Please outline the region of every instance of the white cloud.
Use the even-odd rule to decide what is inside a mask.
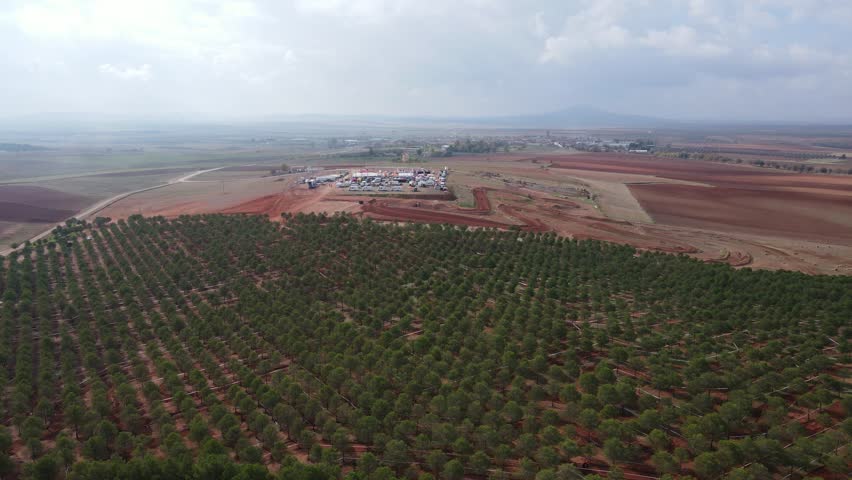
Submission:
[[[805,107],[789,111],[797,113],[825,108],[852,111],[848,81],[852,74],[851,47],[844,43],[852,13],[850,0],[403,0],[0,0],[0,42],[3,46],[1,103],[7,111],[67,110],[91,107],[119,110],[187,109],[240,114],[317,112],[464,115],[553,110],[579,101],[636,114],[676,89],[697,106],[704,98],[708,108],[719,108],[727,95],[735,107],[745,109],[751,99],[741,92],[760,91],[763,99],[776,98],[779,104],[793,100],[788,89],[795,85]],[[71,90],[79,93],[67,100],[62,92]],[[737,89],[713,89],[725,83]]]
[[[539,60],[544,63],[553,62],[567,63],[584,54],[607,50],[633,48],[640,46],[661,51],[668,55],[694,57],[712,57],[723,56],[731,51],[730,47],[718,42],[703,39],[695,28],[685,25],[677,25],[663,30],[653,29],[647,30],[644,34],[632,32],[624,26],[632,24],[628,19],[630,10],[626,8],[626,2],[599,1],[588,5],[585,9],[568,17],[561,34],[546,38]],[[690,15],[705,14],[705,5],[700,1],[690,3]]]
[[[531,23],[533,33],[536,37],[543,38],[548,36],[549,29],[545,20],[545,13],[540,11],[533,16]]]
[[[154,48],[173,55],[197,56],[205,54],[240,37],[243,22],[260,17],[254,2],[239,0],[217,2],[206,0],[190,1],[168,0],[46,0],[39,2],[22,2],[11,14],[13,24],[20,30],[33,37],[48,41],[123,42],[145,47]]]
[[[539,61],[543,63],[554,62],[571,62],[579,55],[594,50],[602,50],[622,47],[628,44],[630,33],[619,24],[625,11],[625,3],[620,1],[600,0],[588,4],[581,11],[568,17],[560,34],[548,37],[545,41],[544,48],[539,57]]]
[[[667,30],[650,30],[646,35],[639,39],[639,43],[648,47],[658,49],[669,55],[691,57],[719,57],[730,53],[731,49],[722,44],[701,40],[695,29],[680,24]]]
[[[834,69],[848,67],[850,63],[850,56],[815,48],[795,43],[786,46],[774,47],[765,44],[754,48],[749,52],[748,59],[753,62],[767,66],[786,67],[787,70],[805,73],[819,73]]]
[[[101,64],[98,69],[101,73],[124,80],[131,80],[148,81],[151,77],[151,68],[149,64],[144,64],[138,67],[126,66],[123,67],[110,64]]]
[[[803,45],[797,44],[793,44],[788,47],[786,53],[793,62],[800,64],[820,65],[820,66],[844,63],[844,57],[834,54],[830,52],[822,51]]]

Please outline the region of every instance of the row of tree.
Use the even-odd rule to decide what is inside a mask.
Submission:
[[[71,466],[81,459],[120,459],[111,469],[155,454],[196,463],[204,456],[205,437],[215,436],[226,454],[240,462],[281,465],[296,451],[320,465],[355,465],[359,475],[458,478],[469,475],[563,478],[602,471],[617,476],[628,470],[648,475],[755,478],[781,473],[803,476],[817,468],[840,472],[849,460],[850,398],[844,387],[852,290],[849,278],[742,270],[595,241],[574,241],[550,235],[418,225],[384,225],[343,216],[287,216],[283,226],[252,216],[203,215],[174,219],[132,217],[85,231],[69,244],[39,244],[2,262],[1,353],[8,366],[3,397],[4,417],[23,446],[5,449],[10,469],[12,456],[36,465]]]

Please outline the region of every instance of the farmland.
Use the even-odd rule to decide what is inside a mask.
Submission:
[[[6,258],[0,275],[3,376],[3,469],[27,473],[70,467],[74,479],[135,465],[187,473],[216,463],[260,464],[271,472],[289,472],[299,464],[316,464],[329,477],[352,471],[389,478],[567,478],[594,474],[639,480],[691,475],[701,478],[842,477],[849,460],[849,324],[852,287],[850,277],[744,270],[592,240],[572,240],[549,233],[468,230],[438,225],[387,225],[346,216],[289,215],[279,224],[262,216],[212,214],[166,218],[134,216],[70,237],[68,242],[38,244]]]
[[[850,274],[852,270],[852,177],[845,175],[820,175],[771,170],[751,166],[640,155],[577,152],[572,154],[503,154],[455,157],[423,163],[434,170],[449,166],[448,185],[457,195],[442,197],[431,194],[382,195],[378,192],[351,192],[328,185],[311,191],[291,176],[269,176],[267,171],[223,170],[201,175],[193,181],[130,197],[104,210],[103,215],[121,219],[133,214],[162,215],[170,218],[193,213],[244,213],[266,215],[279,222],[281,213],[345,213],[391,222],[411,221],[553,232],[572,239],[587,238],[617,242],[652,251],[685,253],[708,262],[720,262],[742,267],[796,270],[811,273]],[[401,165],[377,165],[369,168],[393,170]],[[337,171],[339,165],[328,165],[327,169]]]
[[[73,215],[90,201],[87,197],[68,193],[42,186],[22,185],[0,185],[0,244],[12,243],[17,240],[28,238],[42,230],[51,223],[61,221]]]
[[[282,213],[346,213],[388,222],[412,221],[553,232],[568,238],[612,241],[651,251],[684,253],[704,261],[741,267],[794,270],[814,274],[852,274],[852,178],[849,174],[848,131],[831,127],[666,129],[658,131],[619,129],[534,131],[524,130],[476,130],[474,138],[459,138],[460,133],[435,130],[402,129],[395,133],[372,126],[355,135],[351,128],[297,131],[273,125],[260,143],[253,128],[203,130],[178,128],[173,131],[115,132],[105,137],[82,134],[70,145],[65,137],[44,136],[44,149],[5,153],[0,159],[0,175],[5,185],[48,189],[83,199],[86,207],[123,193],[163,184],[195,170],[225,167],[187,181],[128,196],[87,216],[90,221],[97,214],[117,219],[136,214],[174,218],[183,214],[242,213],[265,215],[278,222]],[[301,165],[328,172],[423,167],[438,170],[447,165],[451,170],[446,197],[383,194],[376,191],[351,191],[326,187],[310,191],[293,176],[270,174],[282,164]],[[651,135],[662,151],[657,156],[580,150],[607,146],[611,138],[641,138]],[[0,220],[0,252],[42,231],[52,223]],[[51,219],[82,209],[74,202],[50,201],[43,199]],[[407,164],[393,157],[402,148],[427,152]],[[335,135],[354,135],[353,146],[331,148]],[[482,146],[497,145],[502,153],[466,154]],[[458,150],[449,157],[440,156],[444,144]],[[34,143],[41,137],[9,139],[22,144]],[[33,210],[28,218],[43,218],[47,212]]]

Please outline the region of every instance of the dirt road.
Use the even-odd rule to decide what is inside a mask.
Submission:
[[[69,218],[75,218],[83,220],[97,213],[116,202],[136,194],[161,188],[178,183],[182,183],[188,181],[193,177],[214,171],[220,170],[225,167],[211,168],[213,169],[199,170],[170,180],[163,184],[122,193],[101,201],[77,213]],[[52,226],[48,229],[30,238],[29,242],[35,242],[50,235],[56,225],[61,225],[66,221],[63,221]],[[16,250],[11,248],[0,251],[0,255],[7,255]]]

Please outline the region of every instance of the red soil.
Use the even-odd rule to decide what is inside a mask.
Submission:
[[[841,176],[812,175],[764,169],[756,167],[709,162],[697,160],[686,160],[639,155],[619,154],[581,154],[574,155],[547,157],[540,158],[551,163],[551,168],[559,168],[618,173],[647,175],[719,186],[765,190],[783,189],[787,191],[819,191],[852,197],[852,177]]]
[[[505,204],[501,204],[497,207],[500,211],[523,222],[527,230],[538,232],[546,232],[552,229],[540,219],[525,215],[517,208]]]
[[[221,213],[241,213],[267,215],[271,218],[279,218],[282,212],[296,213],[304,210],[323,199],[327,195],[330,190],[329,188],[321,188],[317,190],[308,190],[296,189],[288,191],[284,193],[267,195],[222,210]]]
[[[740,166],[707,162],[620,154],[581,155],[542,157],[550,161],[552,168],[557,168],[630,174],[641,174],[700,183],[708,186],[660,183],[630,185],[631,192],[656,222],[661,224],[817,241],[827,241],[852,245],[852,177],[807,175]]]
[[[373,200],[362,205],[362,211],[372,218],[384,220],[423,222],[424,223],[444,223],[458,225],[467,225],[481,227],[508,228],[512,226],[506,223],[458,214],[439,211],[429,208],[394,206],[390,202]]]
[[[477,187],[472,190],[475,205],[474,208],[468,208],[458,207],[457,210],[466,214],[486,215],[491,213],[491,204],[487,193],[488,189],[481,187]]]
[[[727,252],[722,256],[720,258],[708,259],[707,262],[712,263],[725,263],[736,267],[747,266],[753,262],[753,257],[750,253],[741,251],[736,251],[732,252]]]
[[[477,210],[486,212],[490,212],[491,208],[489,200],[485,188],[475,188],[472,192],[474,196],[476,208]]]
[[[852,197],[824,194],[756,189],[719,187],[715,188],[670,184],[655,184],[651,185],[630,185],[631,191],[643,207],[658,223],[707,229],[824,241],[852,244]]]
[[[822,147],[818,147],[810,145],[796,144],[768,144],[730,143],[674,143],[673,146],[700,150],[717,151],[768,152],[799,153],[806,153],[811,154],[823,152],[831,153],[833,149]]]

